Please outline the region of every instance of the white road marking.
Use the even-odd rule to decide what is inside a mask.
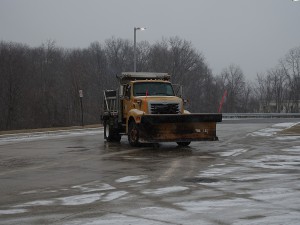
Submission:
[[[189,189],[188,187],[178,186],[170,186],[172,187],[167,187],[155,189],[149,189],[142,191],[143,194],[158,195],[168,194],[171,193],[184,191]]]
[[[180,165],[180,160],[173,160],[170,167],[157,179],[157,181],[161,181],[160,182],[169,180],[175,172]]]
[[[140,175],[136,176],[128,176],[117,179],[115,182],[120,183],[134,181],[138,181],[146,179],[148,177],[145,175]]]

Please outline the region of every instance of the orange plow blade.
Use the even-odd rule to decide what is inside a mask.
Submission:
[[[150,143],[153,142],[177,142],[200,141],[215,141],[219,139],[216,135],[216,123],[222,121],[222,114],[193,114],[177,115],[171,114],[169,115],[147,115],[143,116],[140,125],[139,123],[140,137],[140,142]]]

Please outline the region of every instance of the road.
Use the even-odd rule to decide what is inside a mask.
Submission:
[[[287,136],[279,132],[299,122],[295,119],[244,119],[242,120],[226,120],[219,124],[217,132],[220,140],[216,142],[194,142],[188,147],[178,147],[172,143],[165,143],[157,147],[151,145],[135,148],[129,146],[126,137],[123,137],[120,144],[107,143],[103,139],[103,132],[101,128],[48,134],[22,135],[0,137],[0,224],[63,224],[72,225],[87,224],[91,225],[102,224],[155,224],[159,225],[172,224],[215,224],[219,225],[268,224],[299,224],[300,216],[300,135]]]

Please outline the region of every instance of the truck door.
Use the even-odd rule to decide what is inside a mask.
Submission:
[[[126,85],[125,88],[124,93],[123,108],[123,118],[127,118],[128,112],[131,108],[132,107],[131,104],[131,85]]]

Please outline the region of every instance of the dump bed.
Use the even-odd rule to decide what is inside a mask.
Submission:
[[[138,80],[159,80],[170,81],[170,77],[172,77],[167,73],[157,73],[139,72],[123,72],[122,74],[118,76],[118,77],[120,84],[121,85],[128,84],[128,82]]]

